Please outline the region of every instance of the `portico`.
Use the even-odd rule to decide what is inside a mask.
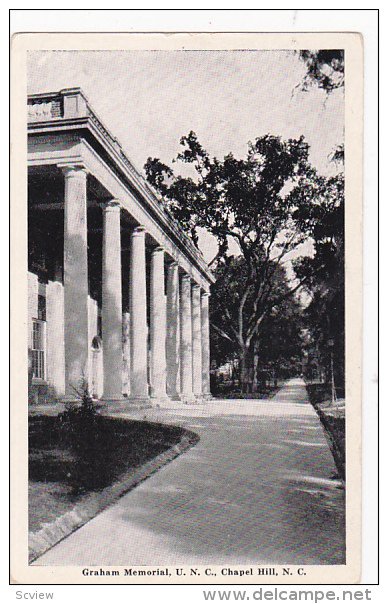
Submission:
[[[87,382],[92,393],[107,402],[128,400],[129,405],[165,404],[171,399],[189,403],[209,396],[209,336],[208,297],[213,277],[201,254],[182,230],[152,189],[132,165],[119,144],[98,118],[80,89],[68,89],[56,93],[33,95],[28,98],[29,236],[29,301],[28,318],[29,340],[33,364],[33,384],[50,387],[58,398],[72,398],[81,378]]]

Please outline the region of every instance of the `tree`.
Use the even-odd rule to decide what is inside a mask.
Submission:
[[[307,91],[311,86],[316,85],[328,94],[344,86],[344,50],[319,50],[315,51],[307,50],[303,50],[299,51],[299,56],[306,66],[307,70],[302,82],[302,90]]]
[[[228,341],[232,341],[239,355],[243,388],[247,385],[247,364],[253,343],[256,339],[261,325],[272,309],[291,296],[302,284],[297,282],[292,288],[280,288],[280,282],[284,285],[284,274],[281,268],[288,254],[306,239],[306,235],[295,220],[299,196],[304,194],[300,183],[304,182],[309,171],[308,162],[308,146],[304,138],[283,140],[279,137],[265,135],[248,144],[248,151],[245,158],[237,159],[230,153],[222,160],[211,158],[201,145],[193,131],[182,137],[180,143],[183,148],[175,160],[194,168],[195,177],[175,175],[172,169],[158,159],[148,158],[145,168],[148,181],[157,189],[164,199],[168,209],[190,235],[195,245],[198,245],[198,226],[206,229],[218,240],[218,253],[210,264],[221,269],[224,278],[218,286],[227,288],[228,295],[233,293],[234,307],[233,318],[227,317],[231,307],[226,304],[222,312],[219,308],[216,316],[224,316],[229,323],[233,333],[225,331],[223,323],[212,326]],[[228,244],[230,237],[236,242],[245,262],[239,264],[228,259]],[[240,283],[235,278],[238,269],[245,284],[233,291],[233,283]],[[314,195],[314,188],[308,190]]]
[[[298,244],[297,238],[302,236],[294,231],[292,217],[293,208],[290,204],[290,195],[285,193],[285,187],[294,184],[305,171],[308,155],[308,146],[303,137],[283,141],[278,137],[266,135],[256,139],[255,143],[249,143],[247,156],[243,159],[237,159],[230,153],[222,161],[215,158],[211,159],[198,141],[196,134],[192,131],[186,136],[181,138],[180,143],[183,148],[175,160],[188,164],[195,169],[196,178],[175,176],[172,169],[157,159],[148,158],[145,167],[147,179],[163,197],[168,208],[181,225],[191,236],[194,243],[198,245],[197,228],[203,227],[216,237],[220,248],[217,258],[226,254],[228,247],[228,237],[234,238],[249,265],[264,251],[270,251],[279,244],[278,235],[282,230],[286,239],[280,247],[289,249]]]
[[[277,370],[286,356],[291,357],[301,351],[298,338],[295,317],[300,308],[292,293],[284,268],[275,262],[271,268],[271,283],[267,285],[270,293],[265,302],[257,299],[257,290],[250,280],[248,268],[244,256],[230,256],[224,259],[220,259],[215,270],[216,281],[212,287],[211,304],[212,356],[222,362],[238,358],[240,362],[240,384],[243,391],[257,390],[258,370],[266,366],[270,366]],[[254,332],[246,332],[246,328],[250,323],[251,317],[257,314],[256,306],[261,307],[261,320]],[[241,306],[242,292],[245,297],[245,305]]]
[[[314,243],[315,256],[298,259],[294,264],[294,269],[298,277],[304,281],[304,286],[309,292],[311,300],[306,310],[306,322],[328,377],[331,373],[331,364],[333,360],[333,369],[337,386],[344,388],[344,363],[345,341],[344,327],[345,319],[344,246],[344,175],[341,173],[328,179],[310,178],[309,183],[304,183],[307,189],[313,181],[318,190],[319,205],[311,205],[301,202],[296,220],[300,219]]]
[[[303,309],[299,301],[293,295],[282,302],[278,307],[274,307],[264,323],[260,334],[256,372],[271,369],[275,378],[287,378],[292,376],[301,372],[304,347],[303,330]]]
[[[315,85],[329,95],[335,90],[343,88],[345,83],[345,75],[344,50],[320,50],[316,51],[304,50],[300,50],[299,55],[300,59],[305,63],[307,70],[301,84],[303,92],[308,90]],[[344,163],[344,144],[342,143],[337,145],[332,154],[331,160],[338,165]]]
[[[314,242],[315,254],[314,258],[304,258],[295,265],[297,276],[305,278],[305,286],[311,295],[311,301],[306,311],[306,320],[312,344],[325,368],[326,376],[330,375],[332,363],[336,383],[343,389],[345,380],[345,335],[344,331],[345,317],[344,301],[345,297],[344,272],[344,175],[341,173],[330,179],[317,183],[317,179],[309,179],[315,182],[320,190],[320,206],[313,208],[301,207],[300,215],[303,221],[309,213],[309,233]],[[345,83],[344,50],[325,50],[313,51],[301,50],[298,55],[308,68],[302,83],[302,89],[306,91],[315,84],[328,95],[337,89],[343,88]],[[344,163],[345,155],[344,144],[338,144],[332,155],[332,161],[339,165]]]

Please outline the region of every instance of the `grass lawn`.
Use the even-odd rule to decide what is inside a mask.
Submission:
[[[46,525],[54,522],[77,505],[87,501],[90,494],[100,492],[120,480],[121,476],[135,470],[173,446],[179,444],[186,431],[178,427],[173,427],[147,422],[97,416],[95,430],[73,438],[65,437],[57,417],[39,415],[29,417],[29,530],[34,533]]]
[[[331,398],[331,390],[330,385],[324,384],[309,384],[307,388],[310,400],[316,410],[328,437],[335,462],[340,477],[345,481],[345,403],[345,399],[341,398],[336,402],[332,403]],[[339,393],[340,396],[344,393]]]

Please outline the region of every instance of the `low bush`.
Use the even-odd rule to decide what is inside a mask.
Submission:
[[[343,407],[338,407],[330,403],[332,394],[330,384],[308,384],[307,387],[309,398],[316,411],[325,430],[337,469],[339,475],[344,481],[346,476],[346,460],[345,456],[346,446],[346,442],[345,438],[346,430],[345,412]],[[337,396],[344,397],[344,391],[337,391]]]

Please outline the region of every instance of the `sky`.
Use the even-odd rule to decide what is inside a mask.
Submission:
[[[168,164],[179,150],[179,139],[191,130],[195,131],[199,140],[211,156],[222,157],[231,152],[238,157],[243,157],[247,149],[247,142],[268,133],[286,138],[297,138],[303,134],[310,146],[310,161],[321,173],[328,174],[335,170],[328,158],[336,146],[343,142],[344,130],[344,95],[341,89],[329,95],[314,87],[304,93],[299,86],[305,72],[304,65],[295,53],[288,51],[31,51],[28,57],[28,93],[53,92],[64,88],[81,87],[102,122],[120,142],[129,158],[141,172],[148,157],[157,157]],[[205,258],[210,259],[216,248],[209,238],[202,235],[201,241]]]

